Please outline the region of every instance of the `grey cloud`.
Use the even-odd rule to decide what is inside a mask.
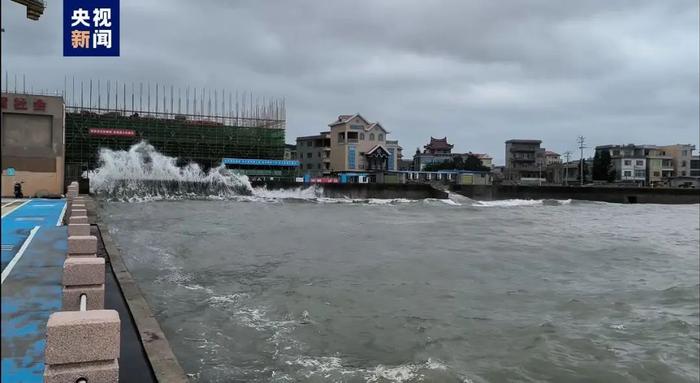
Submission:
[[[371,120],[381,121],[402,144],[409,155],[431,136],[448,136],[458,150],[489,152],[502,163],[504,141],[511,138],[540,138],[549,149],[561,152],[574,149],[576,136],[584,134],[591,145],[630,142],[663,144],[681,142],[698,143],[699,67],[698,4],[696,0],[657,0],[577,1],[523,0],[501,1],[480,0],[244,1],[122,1],[122,57],[84,59],[62,58],[61,2],[50,2],[45,14],[37,23],[24,19],[22,6],[2,0],[3,45],[2,64],[11,73],[26,73],[36,88],[62,87],[64,75],[132,82],[148,81],[183,86],[252,90],[262,95],[285,96],[288,104],[288,139],[321,131],[339,114],[360,112]]]

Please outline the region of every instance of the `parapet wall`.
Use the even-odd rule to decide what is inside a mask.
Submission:
[[[449,196],[446,192],[435,189],[429,185],[425,184],[341,184],[321,184],[317,185],[323,190],[323,196],[330,198],[340,198],[367,199],[371,198],[384,199],[395,199],[399,198],[410,199],[416,199],[435,198],[444,199]],[[271,190],[280,189],[293,189],[308,186],[303,184],[286,182],[252,182],[254,187],[264,186]]]
[[[645,203],[668,204],[700,204],[700,189],[658,188],[605,187],[542,186],[504,185],[451,185],[450,190],[467,197],[479,200],[528,199],[570,199],[609,202],[614,203]]]

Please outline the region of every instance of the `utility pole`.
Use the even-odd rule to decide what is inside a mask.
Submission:
[[[564,170],[565,170],[564,185],[567,185],[568,187],[568,164],[570,161],[571,152],[570,151],[566,151],[564,154],[564,155],[566,159]]]
[[[580,185],[583,186],[584,182],[585,175],[584,172],[584,164],[583,149],[586,148],[585,143],[585,137],[583,136],[579,136],[577,140],[579,144],[580,154]]]

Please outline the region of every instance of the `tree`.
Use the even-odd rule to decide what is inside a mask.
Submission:
[[[442,162],[429,164],[425,166],[424,170],[427,171],[454,170],[483,171],[489,171],[490,169],[483,165],[482,161],[477,156],[469,154],[465,160],[460,156],[455,156],[450,160]]]
[[[601,151],[596,151],[593,162],[593,179],[599,181],[603,181],[612,182],[614,179],[614,175],[612,171],[612,160],[610,154],[608,150],[603,150]]]

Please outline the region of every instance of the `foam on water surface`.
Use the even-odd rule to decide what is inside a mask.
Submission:
[[[404,198],[384,199],[370,198],[366,199],[336,198],[324,197],[323,188],[317,185],[300,187],[289,189],[269,189],[265,187],[252,187],[248,177],[226,168],[223,164],[205,171],[197,163],[189,163],[183,166],[177,166],[178,160],[160,153],[151,145],[143,141],[126,150],[113,150],[102,148],[99,153],[100,167],[86,174],[90,180],[91,192],[113,200],[133,203],[166,200],[188,200],[193,199],[216,200],[232,200],[248,202],[290,202],[294,201],[327,204],[361,204],[394,206],[421,202]],[[436,206],[517,207],[522,206],[565,205],[571,203],[571,200],[526,200],[478,201],[450,192],[447,199],[424,199],[423,203]]]

